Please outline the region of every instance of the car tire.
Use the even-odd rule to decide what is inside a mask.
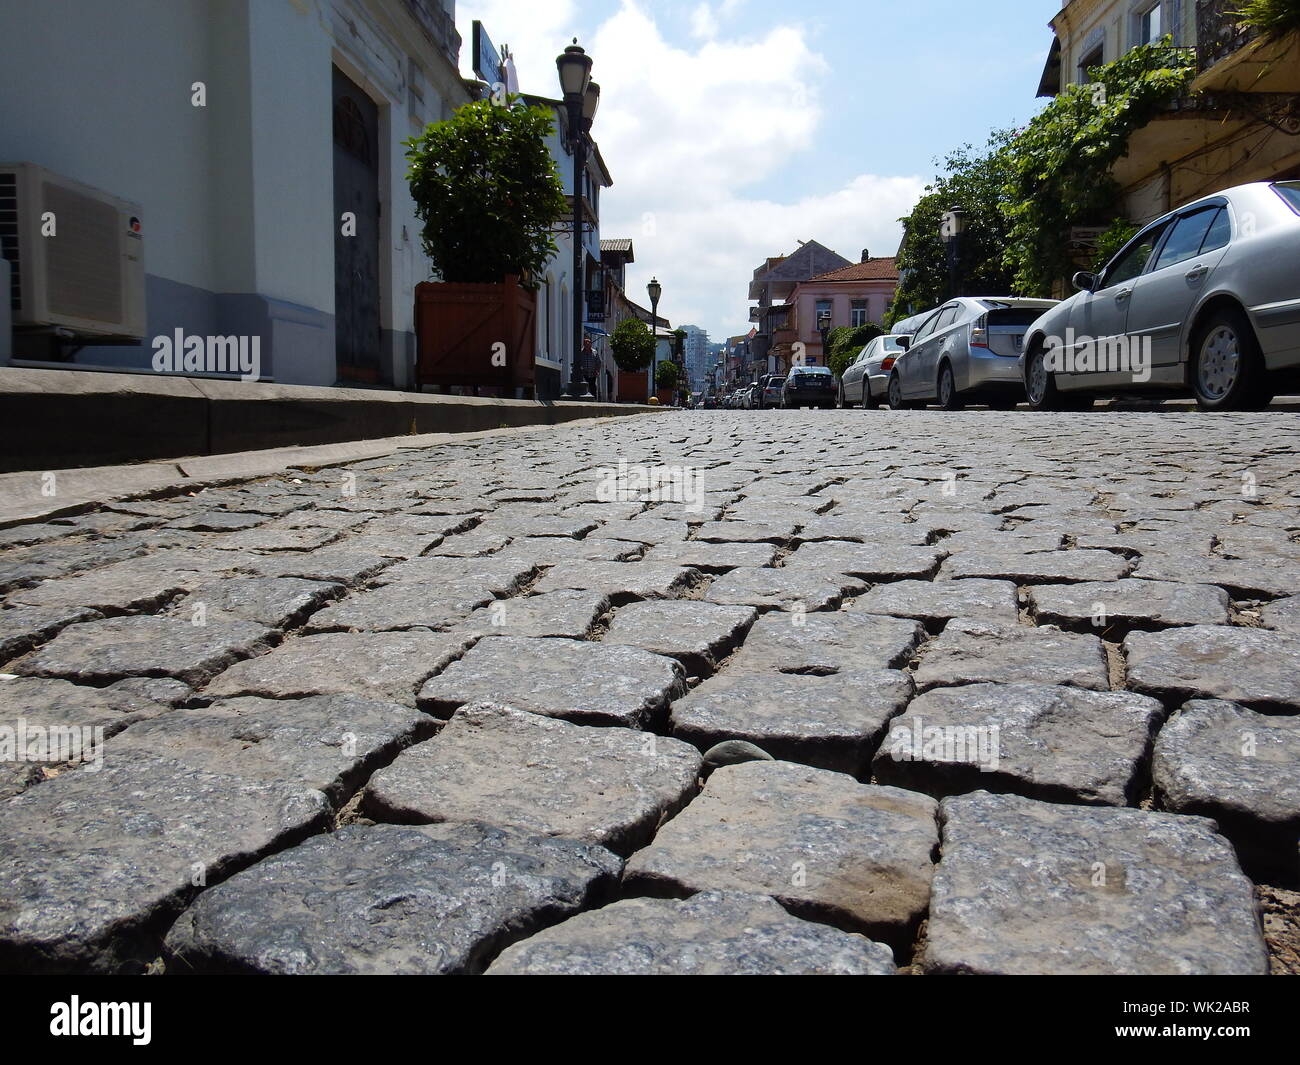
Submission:
[[[889,405],[892,410],[904,410],[908,409],[908,403],[902,398],[901,387],[901,382],[896,374],[892,374],[889,380],[888,389],[888,401]]]
[[[878,405],[878,401],[872,396],[870,386],[869,380],[864,377],[863,384],[863,398],[861,406],[863,410],[874,410]]]
[[[936,382],[936,397],[937,405],[941,410],[950,411],[956,411],[962,409],[964,405],[955,386],[955,380],[950,364],[945,362],[941,365],[938,378]]]
[[[1243,312],[1235,308],[1223,308],[1212,313],[1198,327],[1193,337],[1190,375],[1193,392],[1198,405],[1203,411],[1251,410],[1268,389],[1261,352],[1250,323]]]
[[[1037,343],[1026,356],[1025,377],[1025,386],[1028,405],[1032,411],[1055,411],[1066,409],[1063,399],[1056,389],[1052,373],[1045,366],[1046,351]]]

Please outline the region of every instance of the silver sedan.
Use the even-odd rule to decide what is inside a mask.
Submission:
[[[998,407],[1013,407],[1024,395],[1019,362],[1026,331],[1047,309],[1056,306],[1055,300],[987,296],[954,298],[927,316],[910,339],[900,341],[907,350],[895,360],[888,382],[889,405],[895,409],[935,402],[944,410],[957,410],[972,400]]]
[[[1098,274],[1078,273],[1073,281],[1080,291],[1038,319],[1027,338],[1022,370],[1030,406],[1039,410],[1089,406],[1098,395],[1191,393],[1206,411],[1265,407],[1281,389],[1300,384],[1300,181],[1245,184],[1189,203],[1145,226]]]
[[[895,360],[905,349],[899,342],[901,334],[891,334],[873,338],[862,350],[853,363],[846,368],[841,378],[841,400],[844,407],[859,404],[865,409],[873,408],[886,397],[889,376]]]

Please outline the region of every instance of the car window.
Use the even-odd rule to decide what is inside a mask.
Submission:
[[[953,324],[960,314],[962,309],[960,305],[953,305],[944,309],[935,325],[934,332],[938,332],[945,329]]]
[[[913,336],[913,345],[920,342],[932,334],[942,313],[941,311],[935,313],[922,324]]]
[[[1108,287],[1131,280],[1142,273],[1168,222],[1153,226],[1141,234],[1134,241],[1106,271],[1103,287]]]
[[[1274,184],[1273,188],[1287,203],[1293,210],[1300,214],[1300,181],[1287,181]]]
[[[1209,207],[1178,218],[1159,253],[1153,270],[1159,270],[1189,260],[1198,254],[1221,208]]]
[[[1232,239],[1230,214],[1226,208],[1220,208],[1210,226],[1198,254],[1205,254],[1227,246]]]

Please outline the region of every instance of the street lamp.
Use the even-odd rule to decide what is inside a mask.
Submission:
[[[656,393],[657,351],[658,338],[657,313],[657,307],[662,294],[662,286],[653,275],[646,288],[652,305],[652,316],[651,329],[654,340],[650,378],[648,390],[648,398]]]
[[[599,87],[592,82],[590,76],[592,61],[575,39],[556,60],[558,73],[568,120],[568,140],[574,159],[573,202],[573,298],[573,346],[569,386],[562,395],[576,400],[593,398],[583,374],[580,360],[582,351],[585,286],[582,239],[583,235],[582,215],[583,177],[586,168],[588,136],[599,101]]]
[[[829,366],[828,334],[832,327],[832,315],[830,311],[823,311],[818,315],[817,324],[817,329],[820,335],[823,364]]]
[[[960,252],[962,236],[966,230],[966,213],[961,207],[954,207],[942,216],[940,231],[941,240],[946,248],[949,277],[950,298],[960,295],[958,270],[960,261]]]

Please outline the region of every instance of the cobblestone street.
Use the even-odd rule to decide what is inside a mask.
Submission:
[[[849,411],[675,411],[559,428],[512,430],[355,463],[136,499],[0,531],[0,862],[0,969],[15,970],[487,973],[1241,973],[1300,971],[1300,488],[1293,412],[1213,416],[1185,410],[1051,414]],[[669,477],[646,501],[639,480]]]

